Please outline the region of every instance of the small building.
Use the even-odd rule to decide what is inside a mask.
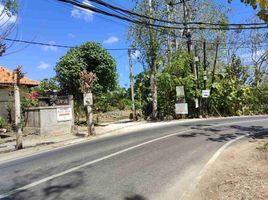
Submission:
[[[13,86],[14,84],[13,71],[1,66],[0,67],[0,116],[4,117],[5,120],[11,121],[12,117],[11,108],[10,108],[14,101],[14,90]],[[39,82],[37,81],[32,80],[26,77],[25,77],[20,80],[20,85],[21,95],[23,95],[28,94],[29,88],[34,87],[39,85]]]

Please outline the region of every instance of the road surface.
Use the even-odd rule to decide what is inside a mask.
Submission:
[[[29,200],[33,199],[44,200],[75,199],[98,200],[163,200],[182,199],[208,161],[223,145],[239,136],[268,129],[268,116],[232,118],[206,120],[201,120],[177,124],[173,123],[167,126],[133,132],[127,134],[98,139],[83,143],[65,147],[55,150],[0,164],[0,199],[8,199]]]

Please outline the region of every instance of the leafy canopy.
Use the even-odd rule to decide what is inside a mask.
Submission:
[[[73,94],[76,99],[81,99],[82,95],[80,88],[81,89],[80,73],[85,70],[89,72],[96,73],[98,79],[94,82],[93,93],[97,96],[106,93],[115,89],[117,85],[117,81],[116,64],[114,58],[110,55],[108,51],[102,47],[99,43],[92,42],[88,42],[76,48],[70,49],[65,56],[61,57],[55,68],[57,78],[59,82],[62,89],[71,94]]]

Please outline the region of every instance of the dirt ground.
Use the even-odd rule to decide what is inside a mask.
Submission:
[[[196,189],[189,198],[189,200],[268,200],[268,141],[267,137],[256,139],[252,139],[244,140],[228,148],[216,161],[207,171],[200,181]]]

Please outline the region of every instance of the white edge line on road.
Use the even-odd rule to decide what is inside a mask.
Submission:
[[[43,150],[42,150],[39,152],[22,156],[21,157],[13,158],[1,161],[0,160],[0,165],[20,159],[28,158],[30,157],[39,155],[45,153],[66,148],[88,142],[93,141],[95,140],[93,139],[100,139],[108,137],[117,137],[115,136],[109,136],[111,135],[106,136],[104,132],[103,134],[98,136],[98,135],[94,138],[87,139],[89,138],[82,139],[79,139],[75,141],[67,142],[63,143],[63,146],[58,146],[51,149]],[[228,119],[247,118],[254,117],[259,118],[268,117],[268,115],[262,115],[250,116],[244,115],[246,116],[237,116],[225,117],[209,118],[205,118],[189,119],[181,121],[170,121],[160,125],[156,123],[157,127],[165,127],[171,125],[178,125],[190,122],[207,121],[213,120]],[[108,133],[115,131],[117,130],[112,130],[114,131],[109,131]],[[148,128],[148,127],[144,129],[145,130],[149,129]],[[117,136],[121,135],[124,135],[125,133],[124,134],[120,134]],[[141,124],[138,126],[143,125],[145,124]],[[215,124],[214,128],[216,126]],[[252,120],[255,121],[257,120]],[[124,127],[127,128],[129,127]]]
[[[183,193],[183,195],[179,198],[182,200],[187,199],[191,192],[193,192],[196,188],[201,179],[208,170],[210,166],[214,163],[223,151],[235,142],[239,140],[248,136],[257,134],[259,133],[266,132],[268,131],[256,131],[258,132],[249,133],[238,137],[230,141],[225,144],[219,149],[216,152],[209,160],[202,169],[199,173],[199,175],[195,178],[194,182],[193,182],[188,190]]]
[[[145,145],[156,142],[160,140],[168,138],[176,135],[185,133],[193,131],[191,130],[193,129],[188,129],[179,132],[173,133],[168,135],[153,139],[148,141],[119,151],[100,158],[94,160],[75,167],[69,169],[64,171],[42,179],[31,183],[2,194],[0,194],[0,199],[2,199],[10,196],[14,194],[28,189],[34,187],[38,185],[56,178],[67,174],[80,169],[99,162],[113,157],[132,150]],[[227,125],[238,123],[245,123],[261,121],[265,121],[268,119],[263,119],[259,120],[251,120],[239,122],[233,122],[220,124],[209,126],[210,127],[224,126]],[[247,136],[245,135],[237,138],[227,143],[220,148],[213,157],[215,156],[214,161],[220,153],[228,146],[235,141],[236,141],[241,138]]]

